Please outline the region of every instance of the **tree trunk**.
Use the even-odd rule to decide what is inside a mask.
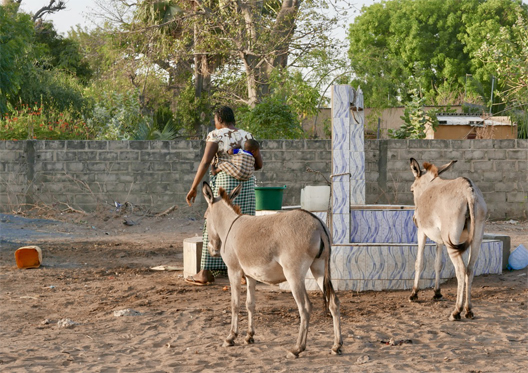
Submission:
[[[283,0],[281,9],[277,16],[276,22],[273,31],[273,40],[277,40],[274,53],[275,57],[273,61],[273,65],[268,65],[268,69],[279,67],[286,67],[288,62],[289,47],[295,30],[296,20],[298,14],[301,1],[299,0]]]
[[[260,15],[262,10],[262,2],[258,1],[254,3],[246,2],[240,4],[240,10],[244,18],[246,29],[246,48],[242,48],[241,56],[245,66],[247,78],[247,83],[249,106],[254,107],[264,97],[270,94],[269,81],[269,77],[273,69],[277,67],[287,67],[289,48],[295,29],[295,23],[301,1],[299,0],[282,0],[281,9],[277,15],[275,25],[272,30],[271,45],[260,46],[258,42],[262,32]]]

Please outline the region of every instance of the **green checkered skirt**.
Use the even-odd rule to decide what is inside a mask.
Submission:
[[[248,181],[242,181],[238,180],[224,172],[220,172],[214,176],[210,173],[210,183],[215,197],[219,195],[218,191],[221,186],[224,189],[229,193],[237,186],[241,183],[243,186],[240,193],[233,202],[235,204],[240,206],[242,214],[255,215],[256,200],[255,199],[255,178],[253,175]],[[207,248],[208,242],[208,236],[206,227],[206,223],[204,223],[203,234],[203,244],[201,262],[201,268],[204,269],[210,270],[217,275],[226,273],[227,269],[221,257],[211,257]]]

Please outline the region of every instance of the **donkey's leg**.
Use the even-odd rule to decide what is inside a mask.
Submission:
[[[246,277],[247,283],[247,291],[246,306],[248,313],[248,328],[247,335],[245,338],[245,343],[249,344],[254,343],[254,338],[253,340],[254,332],[254,326],[253,321],[254,323],[255,303],[255,296],[256,280],[250,277]]]
[[[304,280],[306,276],[302,276],[297,273],[293,275],[285,272],[286,278],[291,288],[292,294],[297,304],[300,316],[300,328],[297,343],[294,349],[290,351],[288,355],[294,357],[298,357],[299,353],[303,352],[306,348],[307,335],[311,311],[311,303],[306,292]]]
[[[233,346],[236,338],[238,334],[238,319],[240,307],[240,299],[241,283],[242,271],[235,271],[228,268],[228,273],[231,289],[231,299],[232,317],[230,333],[223,343],[223,347]]]
[[[333,319],[334,337],[334,344],[332,348],[332,353],[337,354],[341,354],[342,341],[340,321],[340,313],[339,306],[340,304],[336,294],[333,290],[329,292],[328,306]],[[328,297],[324,292],[324,273],[325,263],[324,259],[320,258],[319,259],[315,259],[311,267],[310,266],[313,275],[317,282],[319,287],[323,293],[323,297]]]
[[[472,311],[471,294],[472,283],[474,275],[474,269],[479,253],[482,240],[482,235],[476,232],[478,234],[471,244],[469,254],[466,276],[465,281],[466,287],[466,291],[465,308],[464,306],[465,313],[465,317],[468,318],[473,319],[474,315]]]
[[[330,296],[329,309],[331,313],[333,318],[334,336],[334,343],[332,349],[332,354],[342,354],[342,347],[343,343],[341,331],[340,314],[340,308],[339,310],[340,303],[335,291],[332,291]]]
[[[434,294],[433,299],[437,300],[442,298],[442,296],[440,288],[440,274],[442,263],[442,251],[443,245],[437,243],[436,246],[435,268],[435,281]]]
[[[452,249],[448,246],[448,253],[454,266],[456,274],[457,280],[457,295],[455,307],[449,318],[450,321],[460,320],[460,315],[463,305],[464,297],[465,279],[466,271],[466,267],[463,260],[462,255],[458,250]]]
[[[311,272],[319,287],[322,292],[324,292],[324,271],[325,267],[325,263],[323,258],[318,258],[313,261],[313,262],[310,267]]]
[[[418,229],[417,236],[418,240],[417,251],[417,256],[415,264],[415,276],[414,285],[410,296],[408,301],[414,301],[418,299],[419,285],[419,280],[421,276],[421,273],[423,269],[423,257],[425,244],[426,240],[426,236],[419,227]]]

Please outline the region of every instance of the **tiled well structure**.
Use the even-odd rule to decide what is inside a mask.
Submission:
[[[364,111],[362,90],[345,85],[335,85],[332,89],[332,182],[331,230],[333,235],[332,256],[332,281],[336,290],[358,290],[411,289],[413,285],[417,250],[416,229],[412,221],[413,206],[365,205]],[[502,273],[502,241],[485,240],[482,244],[474,275]],[[429,241],[425,246],[424,267],[420,282],[420,288],[432,287],[434,283],[434,268],[435,244]],[[441,278],[446,279],[454,277],[454,268],[444,249],[443,251]],[[310,272],[306,281],[307,289],[312,290],[319,289]],[[325,221],[327,212],[314,212]],[[464,255],[466,261],[468,253]]]

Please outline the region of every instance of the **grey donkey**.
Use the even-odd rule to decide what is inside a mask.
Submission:
[[[465,318],[473,318],[471,299],[471,288],[474,275],[474,269],[478,256],[484,232],[484,228],[487,212],[487,207],[481,192],[475,184],[467,178],[461,177],[451,180],[438,177],[444,172],[450,168],[456,161],[451,162],[440,167],[424,162],[422,171],[416,159],[410,158],[410,166],[415,178],[411,188],[414,195],[415,211],[413,219],[418,229],[418,251],[415,266],[415,277],[414,286],[409,300],[414,302],[418,297],[418,284],[422,269],[424,248],[426,240],[426,236],[436,243],[435,273],[436,277],[434,298],[438,299],[442,297],[439,284],[440,278],[442,244],[446,246],[448,254],[455,268],[458,285],[455,309],[450,315],[449,320],[460,320],[460,314],[465,303]],[[469,247],[469,251],[467,267],[463,260],[462,255]]]
[[[221,256],[227,267],[231,290],[232,319],[230,333],[224,342],[224,346],[232,346],[238,334],[238,318],[240,306],[241,278],[245,276],[247,283],[247,296],[246,305],[248,313],[248,331],[244,341],[249,344],[254,342],[255,289],[257,281],[269,284],[277,284],[288,281],[300,315],[300,328],[296,346],[289,352],[288,356],[298,357],[306,348],[308,328],[312,306],[305,288],[305,278],[309,268],[323,293],[325,309],[329,309],[333,318],[334,338],[332,353],[341,354],[342,343],[340,320],[339,301],[331,283],[330,268],[331,243],[328,230],[322,221],[308,211],[297,210],[262,216],[241,215],[239,208],[231,203],[241,191],[241,185],[237,186],[229,195],[220,187],[218,197],[214,197],[212,189],[205,181],[202,190],[209,207],[206,212],[207,228],[209,239],[208,250],[212,256]]]

